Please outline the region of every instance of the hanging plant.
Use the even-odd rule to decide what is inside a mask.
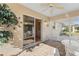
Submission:
[[[0,24],[3,25],[16,25],[18,23],[16,15],[10,10],[8,5],[6,4],[0,4]]]
[[[7,43],[9,39],[9,38],[13,36],[12,32],[8,31],[0,31],[0,42],[5,43]]]

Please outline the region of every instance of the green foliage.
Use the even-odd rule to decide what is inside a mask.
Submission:
[[[18,23],[16,15],[10,10],[8,5],[6,4],[0,4],[0,24],[13,25],[11,24],[16,25]]]
[[[77,30],[79,30],[79,27],[76,27]]]
[[[7,31],[0,31],[0,40],[3,44],[4,43],[8,42],[9,39],[8,38],[13,36],[11,32]]]
[[[66,28],[62,31],[65,32],[69,32],[69,28],[67,27],[63,27]]]
[[[60,35],[64,35],[69,36],[69,27],[68,26],[64,26],[64,28],[60,33]]]
[[[7,26],[11,25],[9,26],[13,25],[17,25],[18,22],[17,19],[16,15],[10,10],[8,5],[6,4],[0,4],[0,25],[9,25]],[[8,42],[9,38],[13,36],[12,34],[14,34],[9,31],[0,31],[0,42],[4,43]]]

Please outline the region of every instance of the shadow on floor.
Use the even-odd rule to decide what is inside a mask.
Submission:
[[[65,50],[65,46],[59,41],[51,40],[46,40],[44,43],[48,45],[53,47],[58,48],[60,56],[65,56],[66,54]]]

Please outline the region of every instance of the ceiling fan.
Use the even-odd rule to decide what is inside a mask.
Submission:
[[[50,18],[53,13],[53,8],[58,9],[64,10],[63,9],[65,8],[61,5],[56,3],[45,3],[40,5],[45,9],[41,10],[44,12],[47,11],[50,13],[49,20],[45,20],[44,22],[49,22],[50,20]]]
[[[52,9],[59,9],[63,10],[64,8],[65,7],[57,3],[43,3],[39,6],[43,7],[43,10],[41,11],[49,11],[50,13],[54,10]]]
[[[45,11],[49,9],[51,9],[52,12],[53,8],[58,9],[64,10],[63,9],[65,8],[63,6],[57,3],[45,3],[40,5],[44,8],[46,8],[42,11]]]

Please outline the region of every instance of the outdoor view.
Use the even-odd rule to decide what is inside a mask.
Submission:
[[[63,24],[62,30],[60,34],[61,35],[68,35],[66,36],[73,35],[79,35],[79,17],[76,17],[71,20],[68,20],[64,21],[64,26]]]

